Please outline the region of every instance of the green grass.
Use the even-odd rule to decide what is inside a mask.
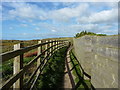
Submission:
[[[65,64],[65,56],[67,55],[65,55],[67,48],[67,47],[60,49],[60,51],[55,52],[55,53],[51,58],[44,69],[43,73],[44,74],[40,76],[39,79],[36,84],[37,88],[37,89],[52,88],[58,89],[62,84],[64,74]]]
[[[6,62],[2,64],[2,78],[5,80],[9,79],[12,75],[13,73],[13,59],[12,59],[8,61],[6,61]]]
[[[35,56],[33,57],[28,57],[24,58],[24,62],[23,60],[24,66],[33,59],[35,58]]]
[[[82,83],[78,86],[77,87],[78,90],[81,88],[88,88],[88,89],[91,88],[91,84],[90,80],[84,80],[83,76],[83,72],[82,74],[79,64],[76,60],[72,54],[72,52],[70,52],[70,57],[72,61],[71,62],[72,67],[74,67],[73,72],[74,77],[75,75],[75,83],[77,84],[78,83]],[[87,86],[88,87],[86,87],[86,86]]]
[[[9,79],[13,74],[13,59],[12,59],[8,61],[7,61],[0,66],[0,69],[2,73],[2,77],[4,81],[5,79],[5,81]],[[24,66],[30,61],[34,58],[36,57],[26,57],[28,58],[24,58],[23,62],[25,63],[23,64]]]

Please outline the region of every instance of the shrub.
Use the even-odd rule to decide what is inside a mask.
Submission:
[[[86,35],[93,35],[102,36],[106,36],[106,34],[98,34],[91,32],[83,31],[81,32],[76,34],[75,37],[76,38]]]

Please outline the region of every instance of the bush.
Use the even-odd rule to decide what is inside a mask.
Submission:
[[[93,35],[102,36],[106,36],[106,34],[98,34],[91,32],[83,31],[81,32],[76,34],[75,37],[76,38],[86,35]]]

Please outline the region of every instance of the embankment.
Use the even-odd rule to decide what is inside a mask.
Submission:
[[[77,58],[86,72],[91,76],[91,82],[95,88],[118,88],[118,36],[85,36],[78,38],[74,38],[73,41],[74,48],[75,52],[75,54]]]

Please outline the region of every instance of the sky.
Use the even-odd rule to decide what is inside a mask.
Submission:
[[[116,2],[2,2],[2,4],[0,7],[0,14],[2,14],[2,18],[0,18],[0,20],[2,23],[2,39],[13,40],[11,39],[18,40],[25,40],[40,39],[47,38],[66,37],[71,37],[75,36],[75,34],[80,32],[84,30],[100,34],[101,33],[109,35],[113,35],[118,33],[118,3]]]

